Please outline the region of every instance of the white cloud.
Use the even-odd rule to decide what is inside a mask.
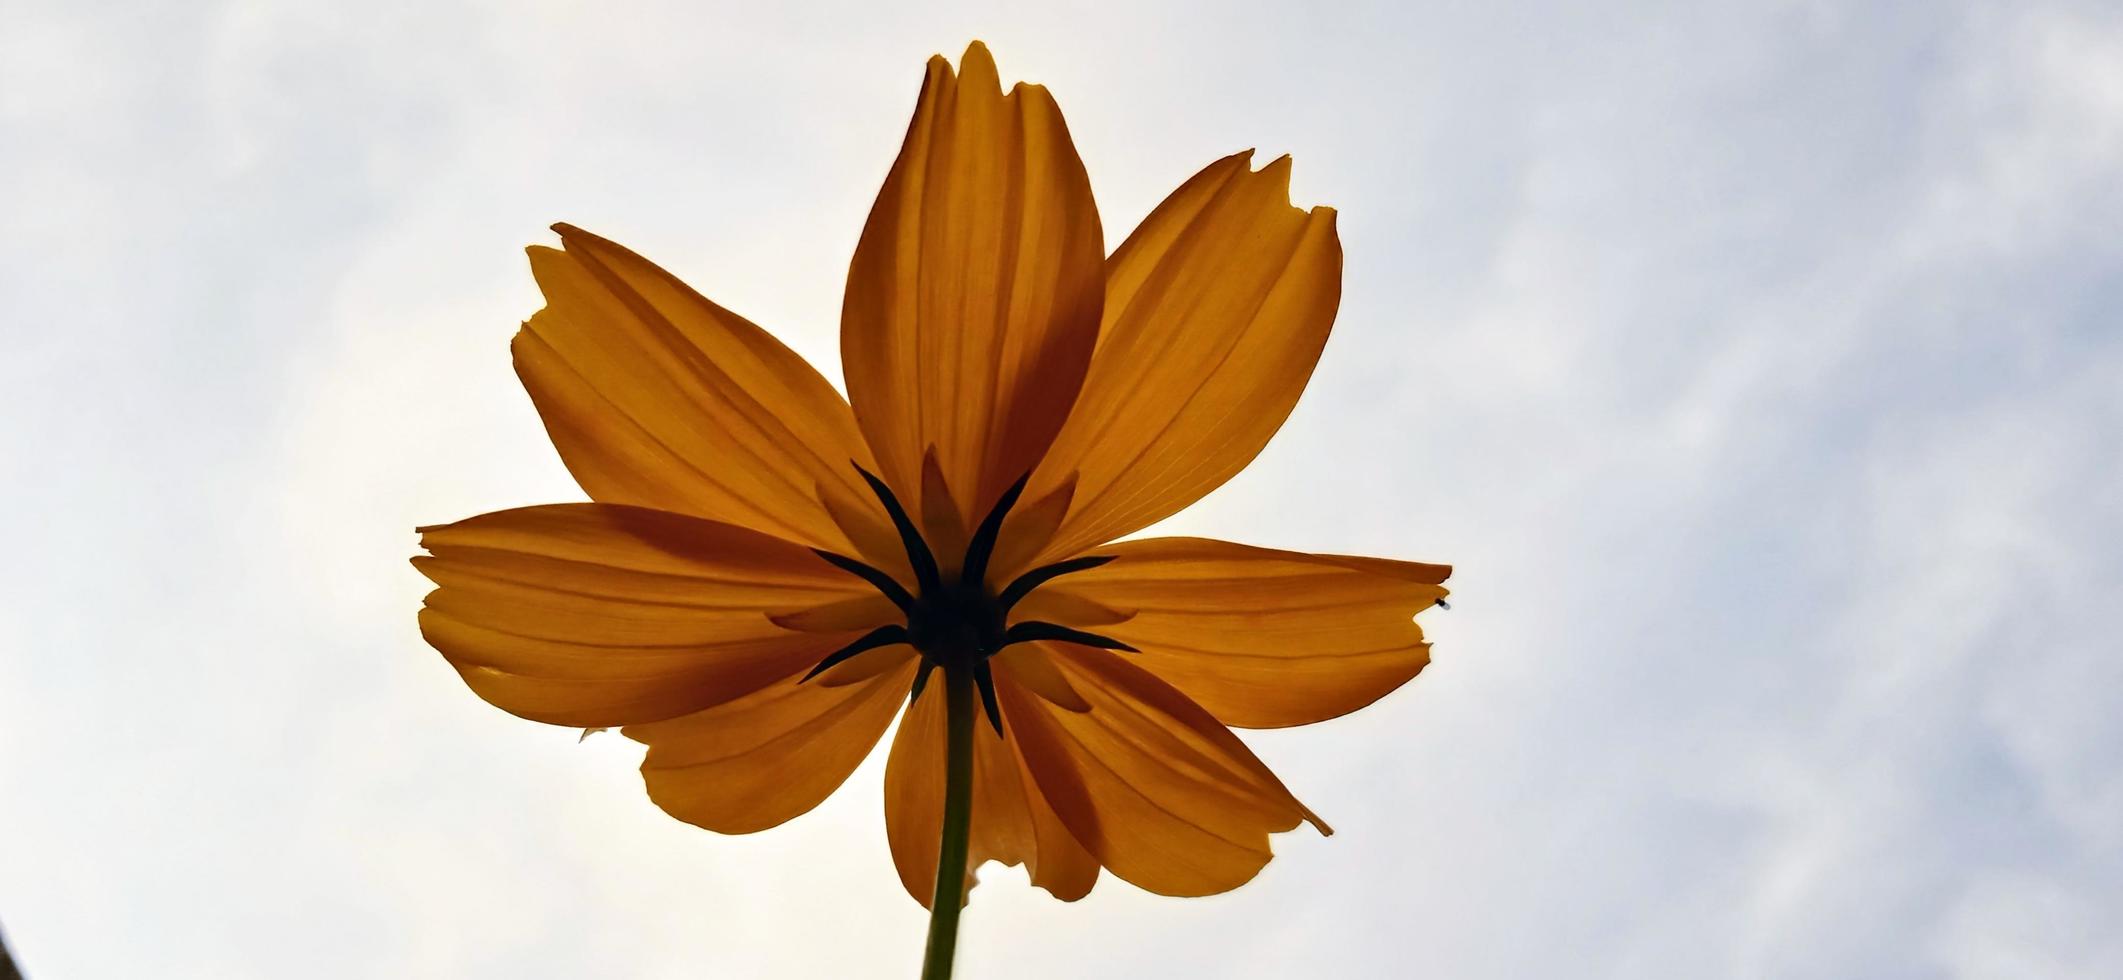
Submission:
[[[1413,686],[1349,720],[1247,738],[1341,833],[1285,836],[1260,882],[1210,901],[1159,900],[1112,880],[1070,907],[991,867],[967,921],[969,975],[2077,976],[2123,973],[2123,952],[2102,928],[2123,906],[2123,762],[2108,618],[2123,583],[2123,514],[2109,497],[2123,436],[2123,349],[2112,326],[2123,147],[2123,23],[2097,5],[1862,7],[1770,3],[1625,16],[1555,6],[998,12],[983,4],[802,9],[232,4],[143,19],[118,9],[18,11],[0,45],[0,255],[1,476],[20,491],[5,532],[19,560],[0,570],[0,918],[31,976],[904,975],[918,959],[922,917],[893,877],[881,830],[877,759],[819,811],[762,836],[720,839],[668,820],[640,792],[632,745],[527,725],[477,703],[413,633],[412,526],[575,493],[508,370],[506,339],[538,302],[517,250],[563,219],[621,237],[831,369],[844,260],[910,107],[921,57],[985,36],[1010,74],[1046,81],[1063,100],[1115,238],[1194,166],[1249,143],[1298,157],[1297,197],[1339,205],[1350,262],[1341,324],[1304,405],[1254,468],[1172,526],[1262,543],[1454,561],[1455,611],[1433,617],[1438,663]]]

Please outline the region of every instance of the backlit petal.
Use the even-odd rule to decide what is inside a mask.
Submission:
[[[1097,632],[1098,627],[1124,621],[1133,614],[1129,611],[1112,607],[1063,590],[1051,584],[1034,591],[1014,606],[1011,618],[1018,621],[1045,621]]]
[[[814,808],[835,790],[874,747],[904,699],[914,671],[912,659],[902,659],[898,669],[877,674],[865,683],[833,686],[784,680],[739,699],[671,720],[625,728],[623,734],[650,746],[641,768],[651,799],[670,815],[703,828],[731,835],[768,829]]]
[[[1429,661],[1429,647],[1413,617],[1444,597],[1449,566],[1280,551],[1199,538],[1157,538],[1106,545],[1098,550],[1118,556],[1109,564],[1060,579],[1042,590],[1132,612],[1128,618],[1097,630],[1141,649],[1134,662],[1172,685],[1227,725],[1264,728],[1306,724],[1335,717],[1370,704],[1415,676]]]
[[[864,587],[795,544],[747,529],[654,510],[608,504],[565,504],[497,512],[422,530],[422,545],[432,553],[413,561],[437,585],[420,616],[421,631],[483,699],[520,716],[561,726],[602,727],[665,719],[730,700],[803,670],[859,634],[847,631],[796,633],[772,624],[763,610],[801,610],[846,600]]]
[[[866,632],[875,627],[905,620],[905,614],[883,594],[875,591],[869,592],[817,606],[786,612],[769,613],[769,619],[777,625],[792,631],[844,633],[849,632]]]
[[[1086,895],[1097,879],[1099,865],[1070,834],[1024,771],[1011,716],[1007,714],[1002,737],[982,723],[974,734],[975,776],[967,870],[969,882],[977,868],[990,859],[1008,865],[1025,865],[1032,883],[1069,902]],[[885,788],[887,834],[902,882],[910,895],[927,907],[932,899],[943,808],[945,757],[945,699],[940,681],[904,715],[888,758]],[[997,695],[1007,704],[1020,695],[1007,673],[997,673]]]
[[[852,501],[870,502],[849,461],[869,462],[870,455],[848,406],[821,375],[765,331],[697,294],[673,276],[624,248],[568,225],[557,225],[566,250],[532,247],[531,267],[548,304],[526,323],[513,344],[517,369],[566,465],[589,495],[598,501],[646,506],[749,527],[805,544],[842,551],[854,550],[848,535],[824,512],[820,484],[838,488]]]
[[[1073,711],[1089,711],[1089,704],[1074,689],[1054,661],[1059,654],[1045,640],[1013,644],[990,658],[996,671],[1052,704]]]
[[[1288,204],[1288,157],[1252,173],[1249,151],[1216,162],[1180,187],[1150,215],[1107,262],[1107,291],[1100,340],[1075,410],[1043,460],[1025,497],[1035,503],[1076,480],[1066,516],[1041,560],[1072,555],[1170,516],[1228,480],[1254,458],[1285,420],[1308,380],[1330,330],[1339,301],[1341,256],[1331,207],[1303,211]]]
[[[1090,705],[1089,712],[1069,712],[1020,692],[1005,703],[1006,724],[1014,726],[1028,770],[1064,825],[1108,870],[1133,884],[1161,895],[1194,896],[1223,892],[1251,880],[1272,856],[1267,836],[1309,820],[1324,833],[1328,831],[1228,729],[1171,687],[1122,658],[1132,656],[1073,647],[1069,656],[1053,658]]]
[[[874,676],[896,670],[915,659],[918,655],[913,647],[907,644],[894,644],[867,651],[824,671],[807,683],[833,687],[845,686],[863,682]]]
[[[1096,340],[1103,289],[1103,239],[1088,180],[1055,102],[1040,85],[1020,84],[1004,96],[986,48],[976,42],[966,52],[956,75],[942,57],[932,58],[905,143],[876,201],[853,259],[843,308],[842,349],[849,397],[888,480],[916,515],[922,457],[933,445],[942,476],[961,509],[960,526],[971,528],[1006,487],[1031,470],[1070,410]]]

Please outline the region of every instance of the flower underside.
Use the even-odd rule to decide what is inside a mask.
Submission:
[[[934,669],[967,673],[977,686],[986,715],[999,735],[1003,724],[988,659],[1012,644],[1051,639],[1104,649],[1137,652],[1136,648],[1116,639],[1045,621],[1008,622],[1010,610],[1037,587],[1057,577],[1102,566],[1115,556],[1084,556],[1044,565],[1021,574],[998,593],[987,588],[986,573],[1004,520],[1022,493],[1031,474],[1020,477],[996,502],[969,541],[957,578],[946,581],[930,547],[888,485],[859,465],[854,467],[883,504],[901,540],[918,583],[913,594],[887,572],[853,558],[821,549],[813,549],[821,558],[871,584],[905,615],[905,623],[880,626],[822,659],[804,678],[803,682],[868,650],[901,643],[912,645],[923,659],[911,687],[910,699],[918,699]]]

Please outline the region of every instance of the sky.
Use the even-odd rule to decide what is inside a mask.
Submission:
[[[0,877],[0,928],[29,978],[911,976],[926,916],[898,885],[882,832],[880,752],[820,809],[758,836],[720,837],[666,818],[642,793],[633,743],[526,723],[479,702],[416,633],[415,527],[517,505],[580,499],[510,369],[507,340],[540,302],[520,250],[563,220],[626,243],[782,338],[838,382],[837,324],[847,259],[912,108],[925,57],[985,39],[1009,79],[1044,82],[1062,104],[1114,244],[1172,187],[1213,158],[1246,147],[1295,156],[1294,200],[1337,206],[1347,263],[1338,325],[1302,403],[1251,469],[1158,531],[1454,564],[1452,611],[1425,614],[1434,666],[1370,709],[1318,726],[1242,736],[1338,834],[1288,833],[1258,880],[1214,899],[1161,899],[1107,876],[1082,903],[1054,902],[1015,869],[986,868],[965,918],[961,976],[1993,978],[2123,976],[2123,499],[2123,15],[2103,2],[1139,4],[0,3]]]

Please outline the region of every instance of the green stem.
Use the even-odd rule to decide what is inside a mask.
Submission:
[[[973,770],[974,682],[967,670],[945,669],[947,728],[945,799],[938,861],[922,980],[947,980],[951,976],[959,918],[964,904],[967,847],[970,825]]]

